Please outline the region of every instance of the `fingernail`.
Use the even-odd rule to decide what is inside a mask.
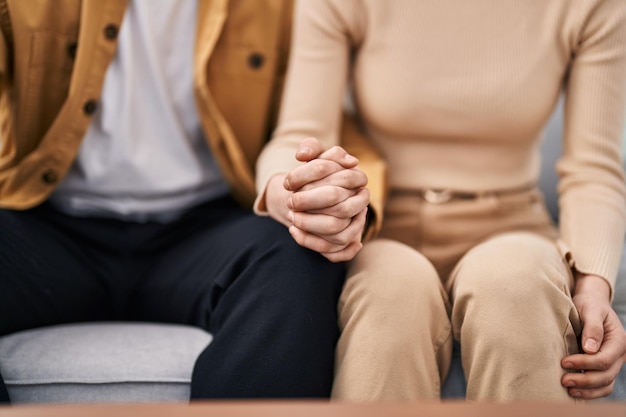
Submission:
[[[286,216],[287,218],[290,222],[293,222],[293,219],[294,215],[292,211],[291,210],[289,211],[288,212]]]
[[[585,351],[591,352],[595,352],[597,351],[599,347],[599,343],[596,340],[592,339],[587,339],[584,344],[584,347]]]
[[[578,398],[582,396],[582,393],[578,391],[574,392],[571,395],[574,397]]]
[[[565,384],[566,387],[571,388],[576,386],[575,382],[573,381],[567,381]]]
[[[563,362],[563,368],[570,369],[574,368],[573,367],[573,364],[569,362],[565,362],[564,364]]]
[[[358,159],[355,157],[349,154],[346,154],[344,157],[344,158],[347,162],[352,163],[358,162]]]
[[[287,207],[291,210],[293,210],[293,204],[292,197],[289,197],[287,201]]]
[[[311,153],[311,148],[309,147],[303,147],[298,150],[296,154],[297,156],[302,155],[307,155]]]
[[[292,190],[291,187],[290,183],[287,177],[286,177],[284,181],[283,186],[286,190],[290,191]]]

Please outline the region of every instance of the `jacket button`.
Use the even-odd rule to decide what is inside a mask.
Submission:
[[[57,182],[58,178],[58,177],[55,171],[51,169],[47,170],[47,171],[43,172],[41,176],[41,180],[46,184],[53,184]]]
[[[262,54],[258,53],[253,53],[249,55],[248,60],[248,64],[251,68],[255,69],[258,69],[262,67],[264,63],[264,57]]]
[[[89,100],[85,102],[83,106],[83,110],[86,115],[92,115],[96,112],[98,105],[97,101],[95,100]]]
[[[115,40],[118,34],[119,30],[117,26],[113,24],[108,24],[104,29],[104,35],[106,39],[111,40]]]
[[[70,44],[67,47],[67,53],[71,58],[75,58],[77,51],[78,44],[75,42]]]

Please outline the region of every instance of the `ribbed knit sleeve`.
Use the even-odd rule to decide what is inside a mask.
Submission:
[[[270,178],[277,173],[286,173],[300,164],[294,157],[300,141],[307,137],[315,137],[328,148],[338,144],[343,98],[346,92],[350,43],[346,23],[330,1],[322,0],[306,0],[297,2],[294,19],[293,45],[277,129],[274,133],[273,138],[260,156],[257,163],[257,189],[259,193],[255,206],[257,213],[264,213],[263,201],[266,185]],[[345,6],[353,0],[345,0],[344,12],[351,10]]]
[[[580,272],[596,274],[605,278],[613,285],[617,275],[625,231],[626,195],[621,158],[621,138],[623,130],[623,119],[626,112],[626,3],[622,0],[580,2],[592,6],[582,14],[580,34],[572,51],[573,59],[565,92],[564,131],[563,157],[558,164],[558,171],[561,177],[559,186],[560,198],[560,228],[563,241],[570,247],[576,267]]]

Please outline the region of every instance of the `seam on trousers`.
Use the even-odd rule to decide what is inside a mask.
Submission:
[[[443,330],[436,339],[434,347],[435,358],[437,359],[439,356],[438,354],[445,341],[447,341],[452,335],[451,327],[451,323],[447,323]],[[439,378],[435,386],[435,392],[436,396],[441,396],[442,378],[441,372],[438,368],[439,372]],[[448,374],[449,372],[451,361],[451,357],[448,366]],[[439,365],[437,363],[438,367],[439,369]]]

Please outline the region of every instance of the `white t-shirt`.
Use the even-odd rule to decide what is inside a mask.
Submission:
[[[100,104],[80,149],[78,157],[67,176],[49,200],[62,210],[75,215],[115,217],[133,221],[170,221],[191,206],[228,193],[228,188],[209,150],[201,129],[193,94],[193,67],[197,4],[195,0],[131,0],[119,33],[119,45],[113,61],[107,71]]]

